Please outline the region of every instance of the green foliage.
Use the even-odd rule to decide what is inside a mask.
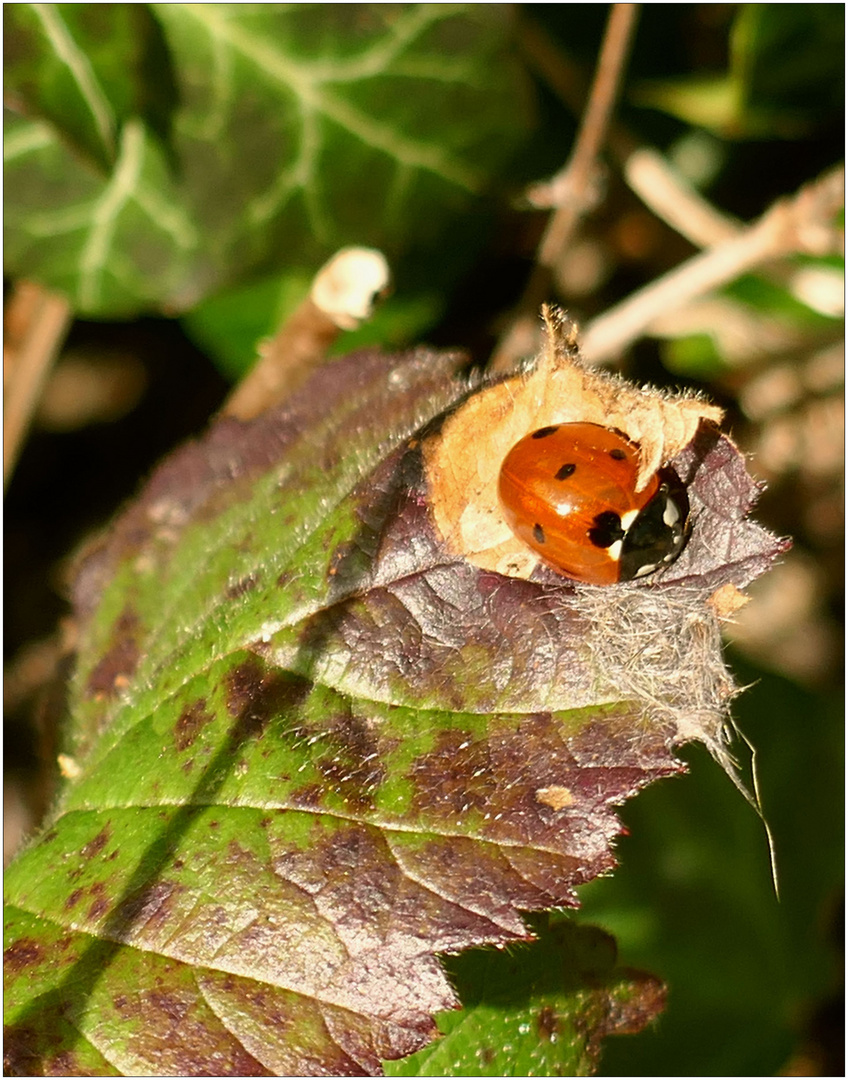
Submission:
[[[635,93],[635,101],[663,110],[695,126],[702,126],[727,138],[798,138],[808,134],[841,109],[844,98],[844,13],[838,6],[827,4],[741,4],[732,27],[728,70],[714,75],[699,75],[644,83]]]
[[[468,394],[452,354],[354,354],[321,370],[287,408],[271,410],[248,425],[226,419],[167,459],[101,545],[81,563],[74,590],[80,633],[65,746],[68,783],[46,829],[6,872],[7,1052],[12,1072],[83,1072],[100,1055],[123,1074],[153,1074],[365,1072],[420,1048],[436,1033],[432,1014],[458,1004],[435,953],[527,939],[519,911],[574,903],[574,887],[610,866],[609,842],[619,827],[612,806],[676,767],[664,725],[647,723],[631,701],[586,696],[579,681],[594,678],[572,661],[580,621],[542,587],[504,577],[492,593],[487,576],[441,548],[427,514],[418,427]],[[551,1031],[567,1030],[568,1067],[596,1060],[600,1040],[630,1007],[638,1027],[662,1004],[656,984],[612,973],[597,993],[594,966],[573,962],[567,999],[560,993],[513,1003],[512,1012],[550,1014]],[[521,658],[538,638],[559,642],[551,661],[533,666]],[[549,662],[569,672],[550,686]],[[530,1048],[516,1042],[516,1068]]]
[[[738,677],[744,682],[758,681],[756,691],[737,699],[734,716],[755,746],[764,808],[775,838],[780,900],[772,892],[765,835],[761,822],[702,752],[686,753],[692,771],[684,783],[657,784],[624,810],[630,834],[619,844],[622,864],[616,875],[581,889],[582,916],[615,933],[622,956],[661,975],[672,989],[657,1031],[606,1046],[601,1070],[604,1075],[712,1075],[777,1073],[790,1057],[804,1025],[810,1022],[808,1002],[838,993],[839,963],[832,947],[840,926],[840,900],[844,869],[844,819],[832,811],[842,801],[844,748],[843,705],[840,695],[810,692],[737,661]]]
[[[443,1038],[424,1050],[395,1063],[387,1063],[387,1076],[591,1076],[597,1069],[601,1037],[642,1028],[645,1016],[666,996],[663,985],[650,976],[617,967],[615,940],[595,928],[575,925],[559,914],[531,921],[538,939],[531,944],[512,946],[508,951],[476,950],[445,960],[448,972],[464,1003],[463,1011],[443,1014],[438,1021]]]
[[[527,127],[519,72],[508,56],[509,10],[490,5],[265,5],[57,6],[20,4],[6,8],[7,90],[15,112],[6,119],[6,273],[30,276],[69,294],[78,313],[96,317],[128,316],[144,311],[184,312],[209,295],[280,266],[295,279],[347,243],[380,246],[399,267],[405,258],[424,263],[446,283],[469,256],[460,246],[453,265],[445,257],[446,230],[459,216],[473,210]]]

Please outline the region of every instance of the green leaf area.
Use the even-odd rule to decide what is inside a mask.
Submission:
[[[644,83],[633,97],[641,104],[651,106],[731,139],[801,139],[841,116],[844,106],[844,11],[834,4],[805,4],[750,3],[739,5],[733,20],[728,68],[725,73]]]
[[[5,134],[5,273],[32,277],[67,294],[78,313],[95,317],[129,316],[143,311],[182,312],[217,291],[284,267],[293,272],[313,268],[339,247],[353,243],[381,247],[396,266],[406,259],[420,265],[420,274],[445,275],[465,258],[463,243],[445,244],[516,147],[527,123],[520,77],[508,54],[509,10],[495,5],[230,5],[226,4],[100,5],[14,4],[4,8],[7,116]]]
[[[614,866],[611,841],[621,829],[614,807],[653,779],[678,772],[670,731],[629,700],[598,700],[595,674],[585,668],[568,585],[533,583],[484,572],[445,552],[430,520],[421,460],[421,428],[473,389],[455,374],[458,357],[421,351],[394,357],[366,351],[329,364],[287,405],[246,424],[225,418],[162,464],[137,500],[79,565],[74,594],[80,634],[63,767],[70,779],[45,830],[6,872],[7,1071],[19,1074],[363,1074],[426,1046],[438,1032],[433,1016],[457,1006],[457,994],[437,958],[475,945],[520,943],[531,936],[519,912],[575,904],[575,887]],[[545,1033],[553,1053],[568,1042],[571,1068],[595,1059],[600,1036],[631,1014],[645,1023],[661,1004],[657,987],[568,959],[576,945],[551,944],[569,978],[528,995],[517,1023]],[[492,1060],[506,1068],[510,1044],[524,1063],[529,1050],[519,1028]],[[446,1038],[446,1065],[472,1054],[454,1029]],[[476,994],[466,1038],[493,1004]]]
[[[531,923],[539,938],[532,943],[516,945],[505,951],[477,950],[446,960],[446,968],[463,1001],[463,1010],[443,1014],[438,1021],[444,1037],[414,1055],[386,1066],[388,1076],[499,1076],[591,1075],[596,1071],[602,1038],[641,1031],[664,1005],[665,987],[653,976],[616,966],[616,941],[599,928],[577,926],[557,914],[549,921],[535,918]]]

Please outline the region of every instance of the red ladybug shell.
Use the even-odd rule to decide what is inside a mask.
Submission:
[[[618,431],[589,423],[570,423],[541,428],[520,440],[504,459],[499,478],[499,495],[505,518],[514,533],[554,569],[571,578],[588,584],[609,584],[647,575],[677,559],[688,537],[688,500],[682,484],[670,469],[653,475],[642,492],[635,491],[639,462],[638,448]]]

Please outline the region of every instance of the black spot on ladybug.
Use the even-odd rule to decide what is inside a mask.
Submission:
[[[615,460],[625,460],[627,455],[626,455],[625,451],[619,448],[615,448],[609,451],[609,456]]]
[[[610,547],[614,542],[624,539],[625,533],[622,528],[620,516],[613,511],[605,511],[595,516],[593,525],[588,532],[589,539],[594,546],[605,549]]]
[[[535,522],[533,529],[533,535],[538,544],[544,544],[546,541],[544,530],[541,524]]]
[[[567,463],[562,465],[555,475],[555,479],[560,480],[564,480],[571,476],[575,472],[576,466],[574,463]]]
[[[555,433],[558,429],[560,425],[555,425],[553,426],[547,426],[537,430],[538,431],[533,432],[531,437],[534,439],[543,439]]]

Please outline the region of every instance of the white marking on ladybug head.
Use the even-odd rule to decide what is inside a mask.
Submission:
[[[637,508],[624,513],[620,518],[621,524],[621,528],[626,532],[628,531],[638,516],[640,512]]]
[[[608,554],[615,562],[620,560],[623,543],[622,540],[617,540],[606,549]]]
[[[663,513],[663,523],[670,528],[677,524],[680,519],[680,512],[678,507],[672,499],[667,497],[665,501],[665,507]]]

